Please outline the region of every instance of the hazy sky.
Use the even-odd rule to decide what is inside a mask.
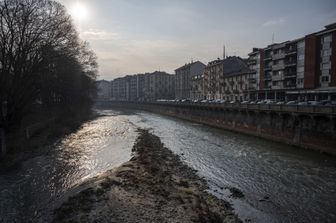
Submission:
[[[227,54],[246,57],[253,47],[263,47],[271,43],[273,32],[275,36],[275,43],[301,37],[308,33],[322,30],[324,25],[336,22],[336,0],[330,0],[183,0],[59,0],[71,11],[75,2],[79,2],[87,9],[87,15],[80,19],[76,19],[76,23],[83,39],[88,40],[99,58],[100,74],[100,79],[112,80],[116,77],[131,74],[160,70],[174,73],[175,69],[192,60],[199,60],[204,63],[222,56],[223,44],[225,44]]]

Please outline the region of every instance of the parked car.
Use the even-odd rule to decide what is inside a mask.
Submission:
[[[320,102],[324,105],[325,105],[329,106],[332,105],[332,101],[330,100],[323,100]]]
[[[308,105],[310,104],[306,101],[300,101],[302,102],[298,102],[297,105]]]
[[[206,100],[201,100],[201,103],[208,103],[208,101]]]
[[[298,103],[295,101],[289,101],[285,104],[288,105],[294,105]]]
[[[281,101],[275,103],[278,105],[282,105],[286,103],[282,101]]]
[[[265,104],[265,101],[263,100],[259,101],[255,104]]]
[[[276,102],[273,100],[267,99],[263,102],[266,104],[274,104]]]
[[[322,105],[322,102],[320,101],[309,101],[308,103],[311,105],[316,105],[314,106],[318,105]]]
[[[243,101],[243,102],[240,103],[242,104],[249,104],[251,102],[247,101]]]

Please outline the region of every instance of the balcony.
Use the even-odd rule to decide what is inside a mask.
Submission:
[[[296,78],[297,75],[296,72],[285,72],[284,76],[285,76],[286,79],[291,78]]]
[[[248,82],[251,83],[256,83],[256,79],[254,78],[248,78]]]
[[[285,67],[292,67],[297,65],[297,62],[295,61],[286,61],[285,63]]]
[[[273,75],[272,77],[272,81],[279,81],[284,79],[283,75]]]
[[[274,54],[273,56],[273,60],[277,60],[285,58],[285,54],[283,53],[279,53],[281,54]]]
[[[285,65],[282,63],[280,64],[276,64],[272,66],[272,70],[279,70],[284,69]]]
[[[277,86],[272,86],[272,89],[277,90],[279,90],[283,89],[283,85],[275,85]]]
[[[272,80],[272,76],[270,75],[265,75],[264,79],[267,80]]]
[[[265,66],[264,70],[266,71],[267,70],[272,70],[272,66]]]
[[[298,54],[297,53],[296,47],[295,49],[290,49],[286,50],[285,54],[286,52],[286,56]]]
[[[253,65],[257,64],[257,61],[255,60],[248,60],[247,64],[249,65]]]
[[[283,86],[287,89],[296,89],[297,88],[296,84],[291,84],[289,85],[288,85]]]

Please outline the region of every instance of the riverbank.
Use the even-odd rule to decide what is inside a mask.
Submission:
[[[0,158],[0,171],[6,171],[14,168],[20,165],[24,161],[48,151],[42,150],[48,147],[60,139],[65,137],[67,135],[77,131],[82,124],[87,121],[96,117],[97,115],[92,112],[91,109],[78,112],[71,111],[64,109],[49,109],[43,110],[41,109],[34,112],[23,119],[20,129],[12,130],[7,137],[7,153],[5,157]],[[45,122],[47,119],[48,123],[43,125],[28,138],[27,137],[26,129],[30,126]]]
[[[77,188],[77,193],[61,205],[55,212],[54,222],[241,222],[234,213],[229,203],[218,199],[206,191],[207,187],[206,182],[196,175],[195,171],[183,164],[179,157],[163,146],[159,138],[150,133],[146,130],[139,130],[139,136],[133,148],[133,158],[118,168],[110,171],[82,185]]]

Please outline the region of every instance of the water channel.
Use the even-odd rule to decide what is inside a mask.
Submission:
[[[336,158],[274,142],[222,130],[177,119],[141,111],[123,111],[97,110],[100,116],[86,123],[76,132],[51,145],[40,155],[26,161],[13,170],[0,172],[0,222],[44,222],[48,219],[56,201],[72,188],[89,178],[117,166],[131,158],[131,148],[137,136],[136,128],[147,128],[160,137],[165,146],[181,156],[186,163],[198,171],[199,175],[203,177],[209,182],[210,190],[215,195],[232,203],[235,210],[242,220],[249,219],[253,222],[336,222]],[[235,187],[242,191],[246,197],[239,199],[230,197],[229,187]]]

